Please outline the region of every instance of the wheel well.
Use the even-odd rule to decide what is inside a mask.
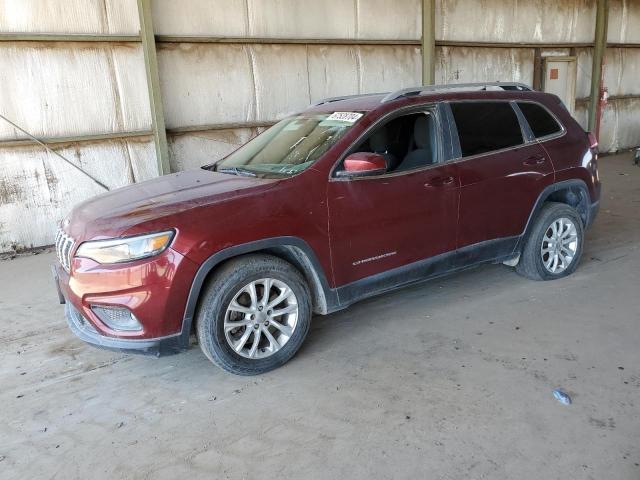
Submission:
[[[309,287],[312,297],[312,304],[313,312],[319,314],[324,314],[328,313],[328,309],[327,300],[323,286],[319,276],[311,261],[305,252],[301,248],[294,246],[285,245],[265,249],[262,252],[276,256],[292,264],[304,277]]]
[[[312,308],[314,313],[320,314],[324,314],[328,313],[328,309],[327,300],[322,282],[311,261],[305,252],[300,247],[283,245],[246,252],[226,258],[209,270],[202,284],[203,286],[207,284],[211,278],[219,268],[229,261],[246,255],[267,254],[280,258],[294,266],[303,276],[307,282],[312,296]],[[201,288],[199,293],[197,302],[199,307],[201,293],[205,288]]]
[[[585,190],[578,186],[569,186],[552,192],[545,200],[545,202],[552,202],[563,203],[575,208],[585,225],[587,225],[589,204],[587,194]]]

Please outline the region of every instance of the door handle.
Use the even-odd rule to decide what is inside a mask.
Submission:
[[[546,161],[545,157],[541,155],[535,155],[528,157],[523,163],[523,165],[528,166],[532,166],[541,165],[545,163]]]
[[[424,187],[439,187],[451,185],[455,180],[453,176],[437,176],[439,177],[434,177],[430,179],[425,183]]]

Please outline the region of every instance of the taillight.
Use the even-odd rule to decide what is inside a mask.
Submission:
[[[594,133],[590,132],[587,133],[590,144],[590,148],[593,149],[597,148],[598,146],[598,141]]]

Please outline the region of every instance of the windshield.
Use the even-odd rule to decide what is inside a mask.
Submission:
[[[363,116],[363,112],[335,112],[331,113],[323,113],[303,114],[284,119],[214,165],[202,167],[225,173],[254,176],[289,176],[305,170],[315,162],[334,144]]]

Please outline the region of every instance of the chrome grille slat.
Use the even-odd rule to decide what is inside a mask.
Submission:
[[[75,241],[62,230],[58,229],[55,240],[55,244],[56,252],[58,260],[64,269],[69,272],[70,268],[71,258],[71,254]]]

